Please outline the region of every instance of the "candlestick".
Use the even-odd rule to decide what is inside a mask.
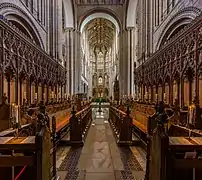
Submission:
[[[175,93],[175,99],[177,99],[177,90]]]
[[[37,101],[37,93],[35,93],[35,98]]]
[[[11,108],[11,117],[14,117],[15,115],[15,105],[16,104],[12,103]]]
[[[164,100],[166,100],[166,94],[165,92],[163,98],[164,96]]]
[[[146,92],[146,99],[148,99],[148,92]]]
[[[15,113],[16,123],[20,122],[19,121],[19,120],[18,117],[19,119],[19,114],[18,109],[19,111],[17,104],[15,107]]]

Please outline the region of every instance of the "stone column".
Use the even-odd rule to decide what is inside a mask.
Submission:
[[[124,81],[124,56],[123,49],[124,51],[123,40],[123,31],[122,31],[120,32],[119,33],[119,40],[120,44],[119,42],[120,47],[119,45],[120,49],[119,47],[120,51],[120,60],[119,64],[120,62],[119,71],[120,72],[119,79],[120,95],[121,99],[122,98],[124,93],[125,93],[124,88],[124,83],[123,85]]]
[[[151,32],[151,27],[152,21],[151,16],[152,18],[152,12],[153,10],[151,9],[152,5],[152,1],[151,0],[147,0],[146,3],[146,16],[147,22],[147,26],[146,30],[147,28],[146,42],[147,40],[146,53],[148,59],[150,57],[152,46],[150,45],[154,43],[151,43],[151,34],[150,36]]]
[[[50,56],[54,57],[53,56],[54,53],[53,48],[53,34],[54,30],[53,29],[53,16],[54,18],[53,13],[54,15],[53,10],[54,10],[53,5],[53,0],[49,0],[49,42],[50,46],[49,44],[49,50]]]
[[[1,105],[3,101],[4,87],[4,75],[3,70],[0,70],[0,103]],[[2,63],[3,65],[4,59],[4,55],[3,42],[4,32],[0,27],[0,59],[1,59],[0,63]]]
[[[81,65],[80,52],[80,32],[77,30],[76,30],[72,33],[74,33],[74,40],[73,51],[74,49],[73,58],[73,73],[74,71],[73,79],[73,83],[74,93],[79,93],[80,89],[81,75],[81,67],[80,63]]]
[[[74,94],[74,85],[75,87],[74,82],[74,30],[73,28],[69,28],[67,29],[66,30],[66,36],[65,34],[66,40],[66,48],[67,60],[67,64],[66,68],[67,72],[67,80],[66,84],[67,90],[66,90],[68,94],[66,95],[70,94]]]
[[[123,88],[123,94],[121,95],[125,94],[123,95],[128,95],[129,93],[130,85],[129,70],[130,70],[129,65],[130,48],[129,47],[129,32],[128,30],[124,30],[123,33],[123,38],[122,36],[123,40],[122,43],[123,45],[121,50],[123,54],[123,56],[121,58],[122,65],[120,66],[120,70],[121,68],[123,72],[122,73],[122,83],[121,81],[122,85],[121,85]]]
[[[2,72],[0,72],[0,104],[4,103],[3,102],[3,98],[4,86],[4,77]]]

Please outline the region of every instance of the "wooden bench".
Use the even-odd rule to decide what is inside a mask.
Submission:
[[[144,124],[139,121],[138,121],[134,119],[133,120],[133,125],[137,127],[139,129],[146,134],[148,133],[147,126],[147,124]]]
[[[0,173],[0,179],[12,179],[12,177],[16,178],[20,174],[20,180],[49,180],[56,176],[56,163],[54,160],[55,152],[54,144],[51,143],[51,134],[49,130],[44,126],[41,130],[36,136],[20,137],[19,138],[13,137],[0,137]]]
[[[133,120],[133,126],[134,124],[135,128],[137,128],[142,132],[146,134],[148,133],[148,125],[149,117],[153,115],[156,112],[154,107],[152,105],[148,105],[135,103],[133,106],[133,108],[131,112],[131,116]]]
[[[150,177],[149,180],[179,180],[177,179],[189,180],[193,179],[197,180],[201,180],[202,172],[202,162],[201,158],[202,150],[202,137],[182,137],[184,136],[178,137],[168,136],[165,129],[162,125],[158,125],[151,137],[150,155],[147,158],[147,177]]]

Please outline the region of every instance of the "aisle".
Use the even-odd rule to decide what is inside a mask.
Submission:
[[[108,121],[101,116],[97,117],[92,123],[90,128],[83,148],[73,149],[69,150],[64,160],[60,165],[58,169],[58,173],[61,177],[61,180],[97,180],[106,180],[106,178],[109,180],[133,179],[138,180],[142,179],[144,177],[145,165],[145,156],[140,152],[140,148],[134,148],[133,146],[132,152],[130,148],[121,148],[117,146],[115,139]],[[61,162],[61,156],[60,159]]]

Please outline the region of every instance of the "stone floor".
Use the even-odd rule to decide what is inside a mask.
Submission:
[[[131,180],[140,180],[144,178],[145,170],[145,161],[146,157],[145,153],[142,149],[138,147],[134,147],[128,148],[118,147],[117,145],[110,126],[107,120],[101,116],[97,116],[93,121],[90,128],[83,148],[72,149],[69,147],[64,147],[58,149],[57,156],[57,162],[58,174],[62,180],[120,180],[124,179]]]

